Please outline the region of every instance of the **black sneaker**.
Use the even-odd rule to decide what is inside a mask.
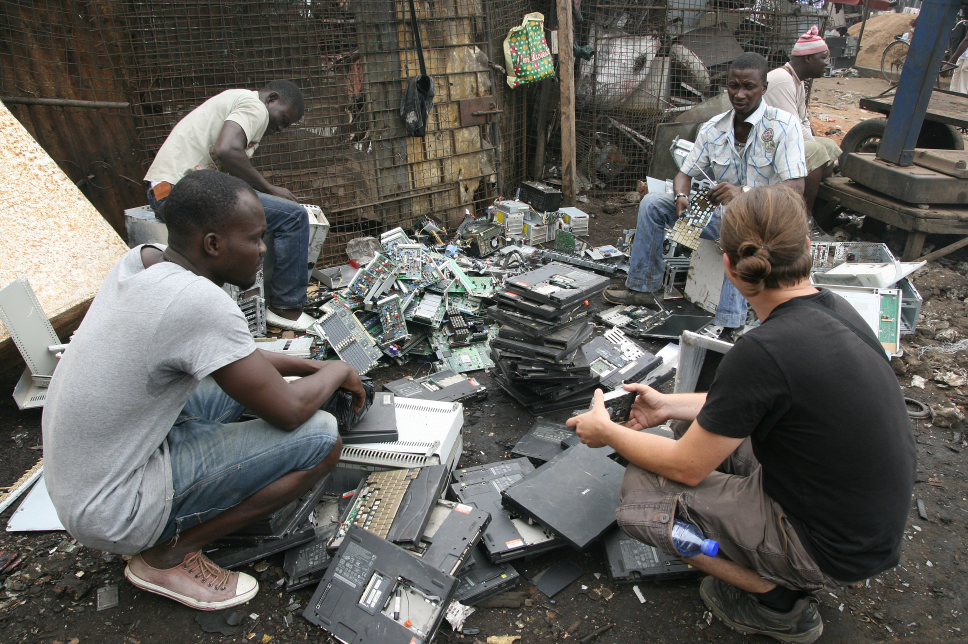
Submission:
[[[784,613],[778,613],[763,606],[750,594],[712,576],[707,576],[703,581],[700,588],[701,598],[715,616],[731,629],[743,634],[762,634],[784,642],[803,644],[810,644],[819,638],[823,631],[823,624],[816,607],[818,601],[814,595],[808,595],[798,600],[791,611]]]

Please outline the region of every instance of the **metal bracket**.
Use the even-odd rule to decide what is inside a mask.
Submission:
[[[461,100],[459,102],[460,111],[461,127],[467,127],[487,124],[487,119],[488,115],[501,113],[504,111],[497,108],[496,99],[492,96],[485,96],[481,97]]]

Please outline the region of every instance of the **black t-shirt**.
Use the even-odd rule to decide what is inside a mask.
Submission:
[[[741,336],[723,359],[698,418],[699,425],[710,432],[736,438],[751,436],[753,450],[762,466],[764,491],[783,507],[804,545],[822,570],[835,579],[849,582],[867,578],[898,564],[905,521],[909,511],[916,470],[916,452],[907,411],[897,379],[887,361],[840,322],[819,310],[779,305],[759,327]],[[800,298],[832,309],[864,331],[870,328],[844,299],[826,290]]]

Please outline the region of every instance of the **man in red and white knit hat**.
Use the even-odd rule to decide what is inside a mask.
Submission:
[[[807,115],[807,96],[804,80],[823,77],[829,48],[820,34],[817,26],[813,26],[796,41],[790,56],[790,62],[779,68],[773,70],[767,75],[768,87],[762,99],[769,105],[791,113],[801,121],[804,140],[804,150],[808,172],[804,187],[804,198],[809,212],[811,212],[820,182],[832,174],[834,165],[842,152],[834,141],[814,135]]]

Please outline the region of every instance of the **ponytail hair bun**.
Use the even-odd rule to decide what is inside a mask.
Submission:
[[[776,288],[793,285],[809,275],[813,260],[805,244],[808,231],[807,218],[803,197],[789,188],[777,185],[755,188],[738,196],[729,203],[722,219],[720,245],[729,258],[738,277],[751,286],[752,295],[758,294],[765,288]]]

